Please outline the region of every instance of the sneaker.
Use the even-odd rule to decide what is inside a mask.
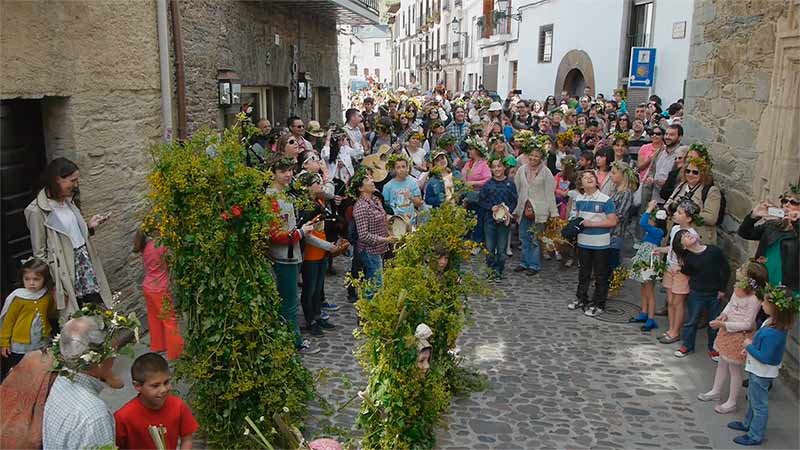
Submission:
[[[298,353],[302,355],[308,355],[315,354],[320,352],[320,349],[317,347],[312,347],[310,341],[306,340],[304,340],[300,348],[297,349]]]
[[[631,317],[628,321],[628,323],[643,323],[647,322],[648,318],[646,313],[642,312],[640,312],[637,316],[633,317]]]
[[[746,432],[749,431],[749,428],[745,426],[743,422],[739,421],[732,421],[727,424],[728,428],[733,430]]]
[[[653,320],[652,319],[648,319],[645,323],[640,329],[643,332],[648,332],[652,330],[652,329],[656,329],[658,328],[658,324]]]
[[[325,311],[323,310],[321,313],[320,317],[323,319],[328,320],[330,318],[329,314]]]
[[[506,253],[508,257],[512,257],[513,256],[513,252],[510,248],[508,249],[507,249]]]
[[[585,316],[592,317],[596,317],[603,313],[603,309],[598,307],[592,306],[587,309],[584,313]]]
[[[763,440],[756,440],[752,438],[747,434],[736,437],[733,440],[733,442],[744,446],[754,446],[762,444]]]
[[[677,342],[681,339],[680,336],[676,336],[672,337],[665,333],[665,334],[658,338],[658,342],[662,344],[671,344]]]
[[[691,352],[684,346],[682,346],[672,354],[678,358],[682,358],[689,355]]]
[[[719,362],[720,356],[719,357],[719,352],[715,351],[709,351],[708,354],[710,358],[711,359],[715,362]]]
[[[575,300],[567,305],[568,310],[585,309],[585,303],[578,300]]]
[[[315,323],[317,323],[320,328],[327,330],[335,329],[336,327],[335,325],[330,322],[326,319],[321,318],[315,321]]]
[[[564,265],[566,268],[570,268],[574,265],[574,261],[572,258],[568,258],[564,264]]]
[[[334,303],[323,302],[322,304],[322,308],[327,310],[330,311],[336,311],[340,309],[340,308],[341,307]]]
[[[324,332],[323,332],[318,320],[312,323],[309,329],[309,333],[313,336],[315,336],[319,337],[324,335]]]
[[[562,260],[562,256],[559,252],[555,252],[555,258],[557,261],[561,261]]]

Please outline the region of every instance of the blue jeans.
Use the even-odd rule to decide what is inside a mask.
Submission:
[[[358,253],[359,258],[366,280],[371,282],[371,286],[366,289],[365,296],[368,300],[372,299],[374,293],[382,284],[382,276],[383,262],[382,255],[371,254],[363,250],[359,250]]]
[[[486,217],[485,210],[481,208],[477,206],[468,206],[468,210],[476,215],[477,221],[475,226],[469,234],[468,238],[473,241],[477,243],[484,243],[484,224]]]
[[[538,224],[529,220],[523,216],[520,219],[519,230],[519,234],[522,246],[522,252],[520,266],[527,269],[538,271],[541,269],[541,253],[539,244],[536,238],[535,233],[539,231],[543,228],[544,224]]]
[[[746,415],[743,423],[749,430],[747,434],[752,439],[756,441],[763,441],[768,418],[768,390],[772,379],[760,377],[749,372],[748,401]]]
[[[688,313],[683,326],[682,333],[682,338],[683,344],[688,351],[694,351],[697,326],[703,311],[706,311],[708,320],[712,320],[718,316],[721,312],[721,305],[716,292],[710,293],[702,293],[690,290],[687,301],[687,305]],[[713,352],[713,345],[717,335],[717,330],[708,326],[707,330],[708,338],[708,350]]]
[[[504,224],[498,223],[487,213],[484,228],[485,245],[488,251],[488,255],[486,261],[488,268],[498,275],[502,275],[505,267],[506,251],[509,235],[509,227]]]

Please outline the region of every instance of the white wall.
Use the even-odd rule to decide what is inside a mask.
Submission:
[[[361,40],[357,38],[354,39],[354,44],[352,47],[352,55],[357,66],[357,77],[364,77],[364,68],[369,69],[369,75],[373,77],[377,82],[392,82],[391,63],[391,49],[389,35],[384,38],[377,39],[373,38]],[[377,43],[380,47],[380,56],[374,56],[374,47]],[[376,67],[379,71],[380,75],[379,79],[375,77],[375,71]]]
[[[625,0],[546,0],[529,3],[528,7],[522,6],[521,36],[518,45],[519,64],[518,73],[518,84],[526,98],[545,99],[548,95],[559,94],[554,89],[559,65],[564,55],[571,50],[576,49],[585,51],[593,62],[595,82],[592,88],[593,93],[602,92],[608,96],[618,84],[618,72],[621,44],[619,36],[623,26],[627,29],[628,23],[623,24],[623,5]],[[553,24],[553,55],[551,63],[538,63],[538,35],[540,26]]]
[[[654,5],[653,47],[657,48],[654,87],[654,93],[661,97],[665,107],[683,96],[683,83],[688,75],[690,41],[694,0],[671,0],[667,1],[659,0]],[[672,39],[672,30],[674,22],[686,21],[686,32],[684,39]]]

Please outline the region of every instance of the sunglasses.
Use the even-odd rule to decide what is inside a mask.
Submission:
[[[652,132],[651,135],[654,136],[663,136],[663,133],[659,132]]]
[[[702,173],[698,170],[694,169],[688,169],[684,172],[686,172],[686,174],[700,175]]]
[[[792,204],[790,205],[796,206],[800,206],[800,200],[799,200],[792,198],[781,198],[780,203],[781,201],[781,205]]]
[[[293,145],[297,144],[297,141],[293,139],[289,139],[286,144]]]
[[[294,125],[295,128],[304,128],[304,125],[302,124],[298,124],[300,125]]]

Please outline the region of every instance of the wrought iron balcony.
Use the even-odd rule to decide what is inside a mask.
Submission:
[[[306,16],[335,18],[337,23],[352,25],[367,25],[379,23],[379,11],[378,0],[266,0],[270,3],[288,8],[301,17]]]

